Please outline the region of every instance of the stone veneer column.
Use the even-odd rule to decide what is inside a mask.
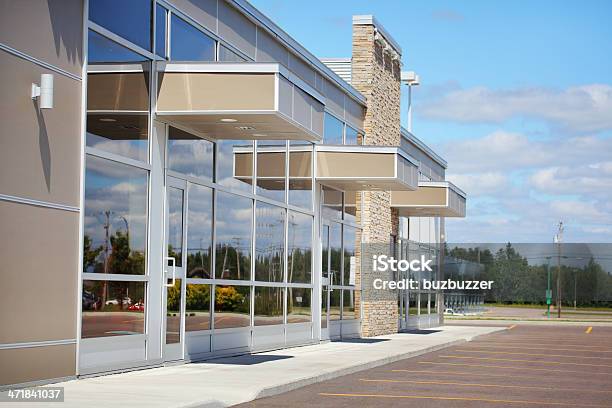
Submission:
[[[401,138],[400,129],[400,61],[393,60],[391,54],[375,41],[376,29],[373,24],[358,24],[353,22],[352,62],[352,85],[367,98],[367,109],[364,122],[365,145],[399,146]],[[356,296],[356,307],[362,314],[362,335],[367,337],[398,332],[398,316],[397,295],[395,291],[371,289],[371,277],[361,276],[362,272],[361,267],[356,275],[356,285],[361,285],[364,281],[364,290]],[[358,201],[357,219],[363,223],[363,241],[366,245],[375,244],[381,248],[388,248],[388,244],[397,233],[399,220],[397,212],[390,208],[390,192],[382,192],[368,191],[363,193],[363,208]],[[366,270],[371,259],[364,259],[365,264]],[[362,249],[358,247],[359,255]],[[363,254],[369,258],[370,254]]]

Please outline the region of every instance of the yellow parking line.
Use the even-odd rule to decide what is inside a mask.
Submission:
[[[474,343],[469,346],[474,346],[480,348],[506,349],[512,349],[533,350],[537,350],[560,351],[576,351],[576,348],[561,348],[539,347],[535,347],[513,346],[508,346],[498,345],[492,346],[482,345],[478,343]],[[582,352],[605,353],[612,353],[612,350],[605,349],[603,350],[581,350]],[[585,347],[580,345],[576,345],[576,347]]]
[[[557,406],[577,406],[573,403],[554,402],[519,400],[511,400],[493,399],[469,397],[453,397],[431,396],[405,395],[373,394],[360,394],[338,393],[319,393],[320,396],[343,397],[383,398],[414,399],[442,400],[459,401],[472,401],[492,403],[514,404],[533,405],[544,406],[548,405]],[[608,407],[603,405],[585,404],[579,404],[585,407],[601,408]]]
[[[612,357],[588,356],[565,355],[536,353],[511,352],[503,351],[495,351],[479,350],[457,349],[454,351],[458,352],[479,353],[500,354],[519,355],[534,356],[557,357],[575,358],[594,359],[600,359],[611,360]]]
[[[516,378],[516,375],[498,374],[484,373],[472,372],[450,371],[439,371],[417,370],[398,369],[394,369],[390,372],[402,372],[419,374],[423,374],[442,375],[440,376],[449,375],[461,375],[478,376],[493,377],[512,378]],[[541,376],[531,376],[521,375],[521,378],[541,379]]]
[[[612,349],[607,348],[599,346],[586,345],[578,344],[557,344],[548,342],[544,342],[541,344],[549,344],[552,346],[576,347],[587,348],[594,348],[608,350],[612,350]],[[535,343],[512,342],[492,342],[476,341],[470,343],[473,345],[488,344],[503,345],[507,344],[514,345],[532,345]]]
[[[515,389],[524,389],[546,391],[570,391],[583,392],[606,393],[612,393],[612,390],[590,390],[571,388],[561,388],[547,387],[527,386],[507,385],[491,384],[473,383],[451,382],[446,381],[408,380],[378,379],[360,379],[360,381],[369,382],[401,383],[419,384],[450,385],[472,387],[508,388]]]
[[[521,362],[528,362],[532,363],[534,362],[542,364],[570,365],[584,366],[597,367],[612,367],[612,365],[597,364],[581,363],[565,362],[547,361],[538,361],[519,359],[508,359],[498,358],[476,357],[469,356],[447,355],[441,355],[440,358],[449,358],[470,359],[483,360],[498,361]]]
[[[591,326],[587,328],[585,332],[586,334],[590,334],[592,331],[593,327]]]
[[[445,365],[456,366],[479,367],[480,368],[498,368],[508,370],[535,371],[551,372],[564,373],[572,373],[588,375],[592,375],[592,373],[582,371],[570,370],[549,369],[543,368],[521,367],[504,366],[492,365],[474,364],[458,363],[434,362],[417,362],[420,364]],[[612,376],[612,373],[597,373],[598,376]]]

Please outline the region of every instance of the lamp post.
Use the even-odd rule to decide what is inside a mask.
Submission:
[[[412,101],[411,99],[412,87],[420,85],[420,80],[419,75],[412,71],[402,71],[401,74],[401,82],[408,86],[408,119],[407,117],[408,125],[407,127],[409,132],[412,132]]]

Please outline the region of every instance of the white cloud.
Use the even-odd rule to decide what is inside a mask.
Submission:
[[[593,132],[612,129],[612,86],[604,84],[592,84],[572,87],[561,90],[539,87],[496,90],[485,87],[452,90],[444,95],[424,102],[417,112],[427,119],[471,123],[501,123],[512,118],[528,118],[544,120],[554,127],[575,132]]]

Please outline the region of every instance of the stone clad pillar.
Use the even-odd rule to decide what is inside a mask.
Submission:
[[[399,146],[401,138],[400,127],[400,62],[401,50],[373,16],[353,16],[352,59],[352,85],[367,98],[367,106],[364,123],[365,137],[364,145]],[[371,286],[372,277],[362,276],[362,270],[368,270],[371,263],[370,255],[368,252],[362,260],[365,267],[358,271],[355,282],[359,286],[363,282],[363,290],[356,298],[356,305],[362,316],[362,335],[367,337],[398,332],[398,315],[397,292],[386,290],[373,290]],[[387,247],[397,234],[399,220],[397,212],[390,208],[390,192],[365,191],[363,195],[363,208],[358,204],[357,218],[363,223],[362,241],[366,245],[373,244],[380,248]]]

